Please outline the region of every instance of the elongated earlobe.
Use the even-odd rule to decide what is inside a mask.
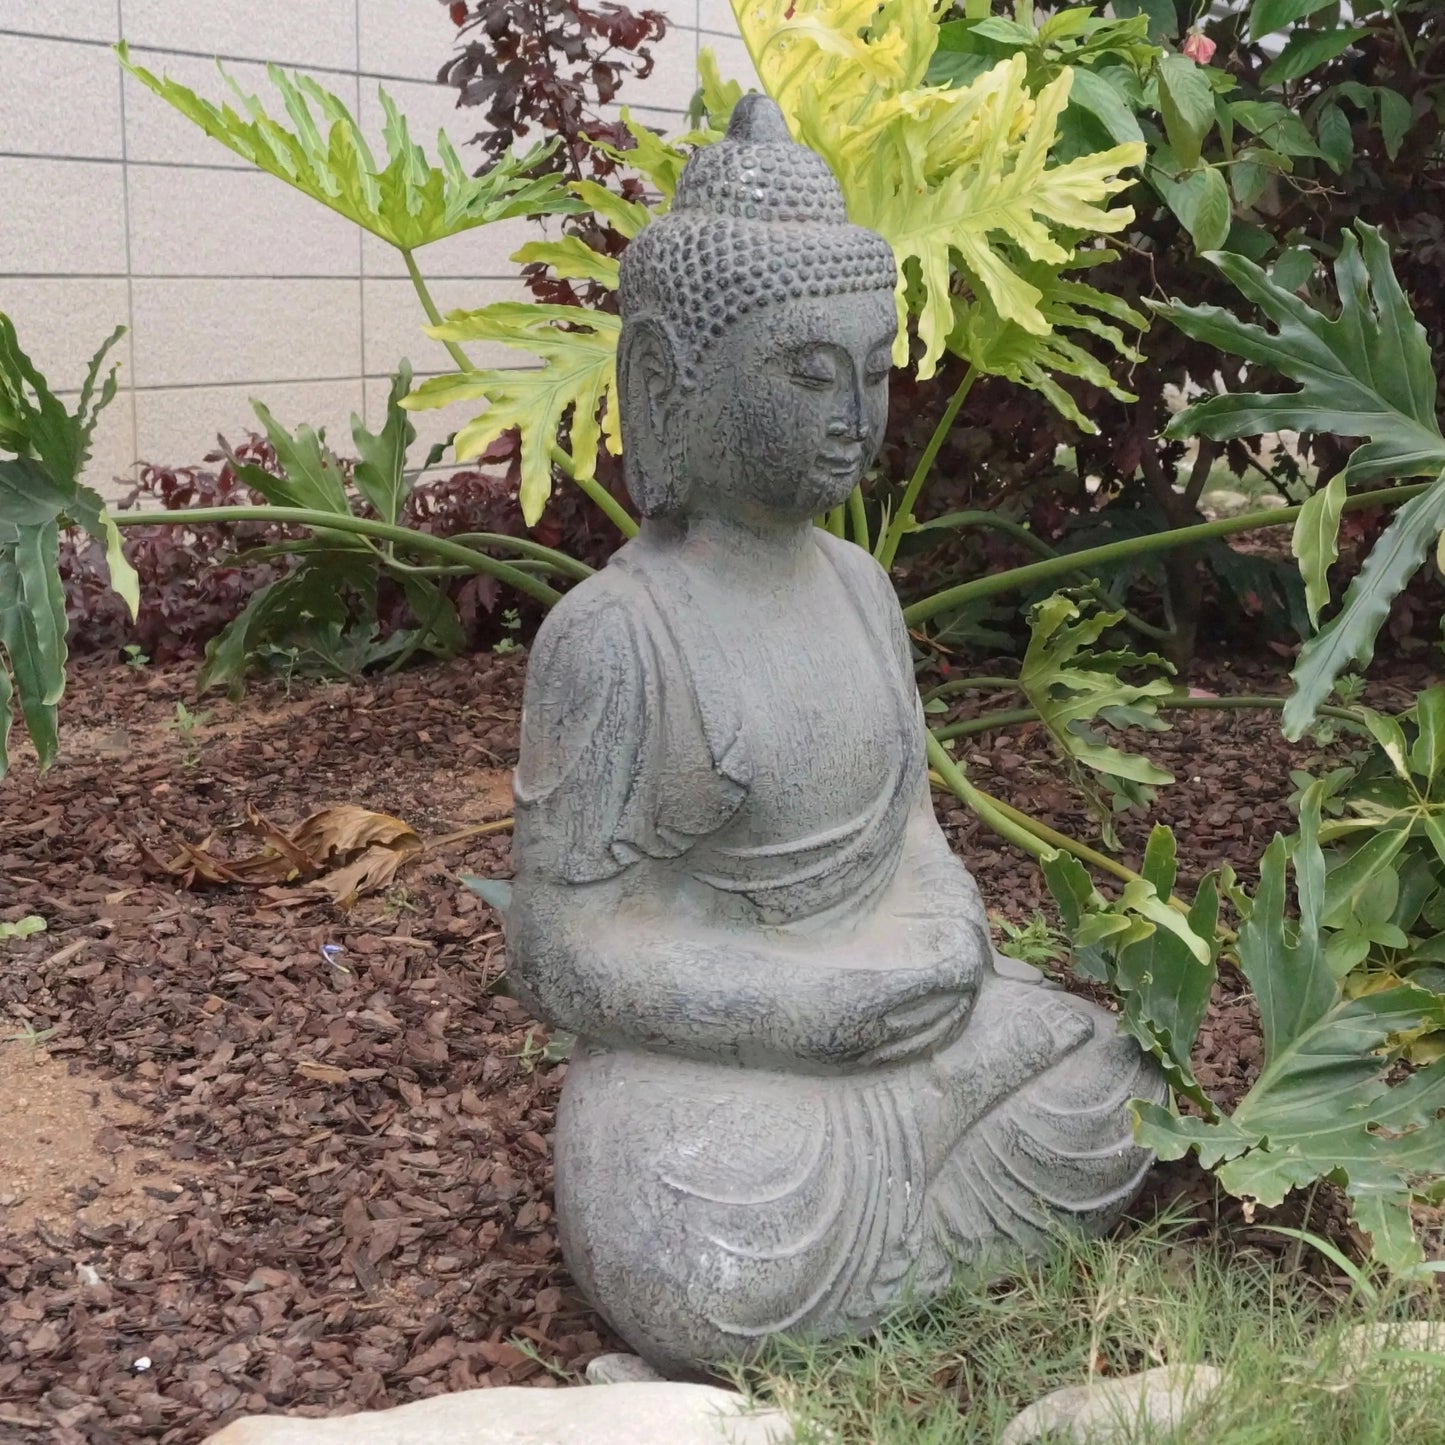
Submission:
[[[625,479],[633,502],[645,517],[675,510],[680,503],[682,489],[674,454],[672,418],[680,384],[678,344],[670,327],[661,318],[645,317],[625,322],[619,342],[617,368]]]

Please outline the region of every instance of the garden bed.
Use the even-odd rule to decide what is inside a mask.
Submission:
[[[40,778],[24,745],[0,796],[0,920],[40,914],[47,932],[0,946],[0,1039],[0,1091],[9,1121],[0,1135],[0,1437],[70,1442],[197,1441],[230,1415],[273,1408],[320,1415],[486,1384],[556,1384],[616,1342],[575,1293],[561,1265],[551,1207],[549,1132],[563,1069],[542,1055],[546,1035],[496,985],[505,967],[498,919],[458,876],[508,874],[506,834],[436,843],[404,867],[391,888],[348,911],[290,888],[183,890],[148,860],[215,833],[226,847],[250,808],[284,826],[328,804],[351,803],[404,818],[425,839],[441,839],[507,815],[523,659],[481,656],[355,684],[260,684],[240,703],[209,699],[178,715],[194,670],[81,663],[71,670],[60,764]],[[1181,891],[1226,858],[1247,865],[1290,820],[1288,774],[1311,750],[1282,743],[1275,713],[1193,712],[1147,743],[1149,754],[1176,774],[1167,809],[1181,846]],[[1092,832],[1040,735],[1026,728],[961,745],[977,782],[1069,834]],[[1046,905],[1036,867],[946,799],[943,820],[994,911],[1020,923]],[[1227,972],[1201,1036],[1195,1064],[1205,1086],[1231,1104],[1257,1073],[1261,1046],[1249,998]],[[1144,1208],[1183,1196],[1207,1233],[1227,1226],[1249,1247],[1284,1251],[1287,1241],[1261,1233],[1192,1166],[1158,1170]],[[1252,664],[1201,664],[1191,681],[1217,693],[1278,690],[1279,658]],[[1377,665],[1371,698],[1404,701],[1414,668]],[[1349,1226],[1322,1190],[1312,1224],[1348,1245]],[[1137,856],[1150,821],[1126,818],[1120,833]]]

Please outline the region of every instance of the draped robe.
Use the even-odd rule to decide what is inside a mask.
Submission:
[[[1039,1244],[1059,1217],[1096,1229],[1113,1221],[1137,1189],[1149,1157],[1132,1143],[1127,1104],[1132,1096],[1163,1098],[1161,1082],[1107,1013],[1044,984],[1035,971],[996,956],[986,963],[968,1027],[935,1054],[886,1067],[819,1074],[757,1068],[588,1039],[585,1020],[564,1088],[556,1135],[556,1189],[563,1244],[577,1280],[635,1348],[671,1369],[743,1354],[760,1338],[782,1331],[854,1332],[909,1295],[922,1298],[942,1287],[956,1266]],[[533,876],[581,890],[649,861],[682,870],[694,894],[715,898],[720,918],[827,940],[874,914],[900,867],[911,813],[928,797],[920,709],[897,602],[884,574],[862,551],[820,532],[816,539],[864,638],[849,685],[863,741],[842,797],[814,804],[790,779],[802,765],[758,712],[773,705],[766,679],[750,679],[740,638],[723,639],[669,549],[640,538],[552,613],[530,658],[522,753],[516,780],[518,890]],[[937,869],[941,893],[987,928],[975,887],[938,836],[938,848],[915,866]]]

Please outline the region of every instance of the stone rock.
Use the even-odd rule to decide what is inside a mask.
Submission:
[[[586,1368],[586,1379],[590,1384],[605,1385],[625,1383],[658,1381],[663,1378],[660,1374],[637,1355],[625,1353],[611,1353],[595,1357]]]
[[[545,1389],[518,1387],[472,1390],[427,1399],[392,1409],[324,1419],[256,1416],[236,1421],[210,1437],[205,1445],[654,1445],[788,1445],[794,1435],[785,1417],[776,1410],[752,1411],[743,1395],[702,1384],[658,1382],[618,1383],[605,1390],[590,1388]]]
[[[1090,1445],[1133,1439],[1139,1426],[1147,1425],[1160,1430],[1177,1429],[1189,1414],[1202,1407],[1225,1380],[1224,1373],[1210,1365],[1158,1367],[1132,1376],[1100,1380],[1056,1390],[1019,1413],[1000,1436],[998,1445],[1024,1445],[1040,1439],[1058,1437]]]
[[[1425,1353],[1445,1358],[1445,1321],[1418,1321],[1358,1325],[1348,1333],[1342,1345],[1341,1362],[1347,1378],[1388,1369],[1393,1373],[1435,1370],[1440,1366],[1417,1360],[1393,1360],[1381,1357],[1391,1352]]]

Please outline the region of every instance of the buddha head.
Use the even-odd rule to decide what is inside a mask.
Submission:
[[[622,256],[618,371],[627,486],[645,516],[684,518],[714,513],[781,522],[803,521],[843,502],[876,454],[886,425],[888,379],[896,327],[894,257],[881,236],[848,223],[841,191],[823,159],[791,140],[779,108],[766,96],[750,95],[738,102],[725,139],[694,154],[685,168],[670,212],[644,229]]]

